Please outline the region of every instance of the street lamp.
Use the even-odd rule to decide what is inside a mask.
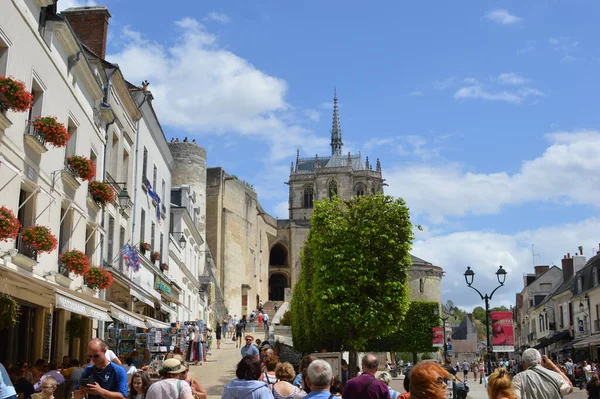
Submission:
[[[476,291],[479,295],[481,299],[485,301],[486,323],[487,352],[487,363],[486,372],[489,376],[491,371],[490,362],[490,354],[491,350],[490,333],[489,306],[489,302],[492,298],[494,293],[501,287],[504,285],[506,278],[507,273],[503,266],[499,266],[499,268],[496,273],[495,272],[499,285],[499,286],[494,289],[491,294],[487,294],[483,295],[479,290],[472,286],[475,274],[475,272],[468,267],[464,274],[465,280],[468,287]]]

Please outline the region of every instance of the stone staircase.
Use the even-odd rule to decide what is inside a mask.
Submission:
[[[276,301],[278,302],[272,301],[267,301],[267,302],[263,304],[263,312],[269,315],[269,321],[272,321],[275,314],[276,313],[274,307],[276,302],[280,307],[282,303],[282,301]]]

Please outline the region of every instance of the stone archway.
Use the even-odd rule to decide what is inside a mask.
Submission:
[[[269,278],[269,301],[284,301],[285,297],[285,289],[289,287],[288,276],[282,273],[272,273]]]

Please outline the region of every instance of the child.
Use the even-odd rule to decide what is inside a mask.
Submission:
[[[128,399],[144,399],[149,388],[151,384],[150,380],[146,373],[142,372],[135,372],[132,377],[130,382],[129,389],[129,394]]]

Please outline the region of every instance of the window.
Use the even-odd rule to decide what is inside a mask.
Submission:
[[[583,279],[580,275],[577,280],[577,292],[580,293],[583,291]]]
[[[128,152],[124,150],[123,153],[123,157],[121,173],[121,178],[118,180],[121,182],[125,182],[125,188],[129,188],[129,183],[128,185],[129,179],[129,163],[130,157]]]
[[[559,306],[560,328],[562,328],[564,327],[564,323],[563,306],[561,305]]]
[[[164,239],[164,233],[161,232],[160,235],[160,240],[159,244],[160,248],[160,262],[163,263],[163,259],[165,259],[165,257],[163,253],[163,249],[164,249],[163,245]]]
[[[155,233],[156,225],[154,221],[152,221],[151,224],[151,231],[150,244],[152,248],[153,251],[155,251]]]
[[[107,230],[108,235],[107,248],[107,261],[112,265],[114,257],[114,238],[115,220],[113,216],[109,214],[108,232]]]
[[[365,195],[366,189],[366,188],[362,183],[355,185],[355,195],[357,196],[361,196]]]
[[[90,150],[90,159],[96,166],[97,164],[97,157],[96,153],[92,150]]]
[[[87,225],[86,228],[86,234],[85,253],[92,263],[93,264],[95,264],[94,258],[95,248],[96,244],[94,238],[95,233],[95,229],[89,225]]]
[[[146,213],[144,209],[142,207],[141,211],[140,222],[140,242],[144,243],[145,242],[145,231],[146,217]]]
[[[123,227],[120,228],[119,241],[119,251],[121,251],[125,244],[126,231],[127,230]],[[123,258],[121,255],[119,258],[119,269],[122,273],[123,271],[123,267],[124,263]]]
[[[153,167],[153,172],[152,189],[155,191],[153,192],[157,192],[157,168],[155,164]]]
[[[303,201],[303,207],[306,208],[311,208],[313,207],[314,193],[314,189],[312,184],[305,186],[305,187],[303,191],[304,200]]]
[[[69,140],[66,149],[66,154],[65,152],[66,157],[70,157],[77,154],[76,149],[77,131],[77,127],[73,121],[69,118],[68,123],[68,127],[67,127],[69,135]]]
[[[336,181],[335,180],[331,180],[333,181],[330,181],[328,189],[329,193],[329,198],[332,198],[338,194],[338,185]]]
[[[543,315],[540,314],[539,319],[539,331],[542,332],[544,331],[544,324],[545,326],[544,322]]]
[[[66,210],[68,209],[61,208],[60,221],[60,225],[58,241],[58,245],[59,254],[69,251],[69,243],[71,235],[72,219],[72,209]]]
[[[164,179],[162,179],[161,186],[161,200],[163,203],[164,204],[166,196],[166,184]]]
[[[31,93],[33,96],[33,104],[29,111],[28,116],[28,120],[33,120],[34,118],[42,115],[42,106],[43,102],[44,92],[41,85],[36,81],[38,80],[33,79],[32,84],[32,88]]]
[[[23,228],[27,228],[33,226],[35,223],[35,212],[36,194],[22,189],[21,188],[19,196],[19,208],[17,212],[17,217],[20,223]],[[26,249],[22,241],[21,235],[19,235],[17,239],[17,245],[20,253],[24,253]]]
[[[9,47],[5,42],[0,36],[0,76],[7,76],[8,74],[8,67],[7,69],[8,63],[8,59]]]
[[[424,280],[425,279],[421,278],[419,280],[419,289],[420,293],[424,293]]]
[[[146,147],[144,147],[143,154],[143,164],[142,175],[142,179],[145,180],[147,179],[147,175],[148,157],[148,152]]]
[[[118,177],[119,152],[119,138],[117,134],[113,132],[111,145],[110,152],[110,163],[108,172],[115,181]]]
[[[594,268],[592,272],[592,277],[593,285],[594,287],[598,286],[598,269],[596,268]]]

